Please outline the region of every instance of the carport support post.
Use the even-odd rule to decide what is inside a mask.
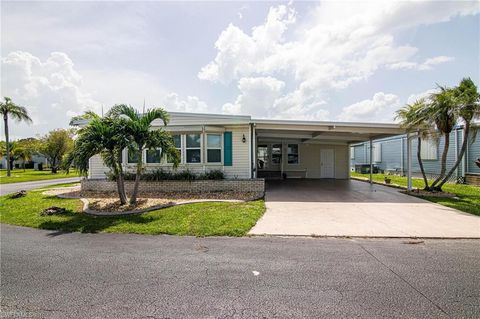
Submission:
[[[373,142],[371,138],[370,138],[369,142],[370,146],[369,155],[370,172],[369,181],[371,185],[373,182],[373,175],[372,177],[373,171],[373,162],[372,158],[373,154]]]
[[[412,161],[411,156],[412,154],[411,143],[412,138],[409,132],[407,135],[407,191],[411,191],[412,189],[412,173],[411,175],[412,167]]]

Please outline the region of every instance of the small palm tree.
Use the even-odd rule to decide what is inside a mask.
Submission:
[[[161,120],[165,127],[168,123],[169,119],[168,113],[164,110],[159,108],[148,109],[145,114],[140,113],[131,106],[123,105],[115,105],[106,115],[116,118],[124,118],[127,122],[127,127],[128,135],[134,144],[130,148],[136,155],[137,160],[135,181],[134,188],[130,201],[131,204],[136,204],[139,184],[143,167],[143,149],[148,149],[161,148],[163,155],[173,160],[174,167],[177,167],[179,160],[179,156],[172,137],[170,133],[160,128],[152,131],[152,123],[156,120]]]
[[[27,148],[20,146],[16,146],[12,151],[12,157],[14,157],[16,159],[21,159],[22,161],[23,172],[24,170],[25,172],[25,163],[30,160],[31,160],[32,156],[32,151]]]
[[[126,122],[125,120],[106,117],[102,118],[91,112],[87,112],[84,117],[90,122],[78,131],[78,137],[74,145],[73,156],[72,154],[74,164],[81,174],[87,174],[89,167],[89,159],[93,156],[99,154],[102,158],[106,166],[110,168],[117,182],[117,187],[120,203],[123,205],[127,203],[127,199],[124,184],[124,175],[122,163],[122,155],[123,149],[129,145],[131,141],[126,134]]]
[[[20,121],[24,121],[28,123],[32,122],[32,120],[29,116],[27,111],[25,107],[19,106],[12,102],[11,98],[7,97],[4,97],[4,102],[0,102],[0,111],[3,115],[5,129],[6,147],[7,171],[7,177],[11,176],[10,148],[9,145],[9,134],[8,121],[9,117],[13,119],[18,122]]]
[[[473,131],[472,139],[470,139],[470,130],[472,121],[480,117],[480,94],[474,82],[469,78],[464,78],[456,88],[454,88],[453,93],[456,101],[454,111],[459,119],[463,120],[464,126],[464,139],[462,143],[461,149],[454,165],[438,185],[440,189],[449,179],[458,167],[466,151],[469,141],[474,139],[477,131]]]
[[[404,128],[409,132],[416,132],[417,136],[417,158],[425,185],[424,190],[430,190],[430,189],[424,168],[423,163],[421,156],[421,143],[422,139],[429,137],[432,131],[432,127],[428,122],[426,109],[428,107],[424,99],[421,99],[412,104],[408,104],[396,112],[396,119],[400,119],[400,125]]]

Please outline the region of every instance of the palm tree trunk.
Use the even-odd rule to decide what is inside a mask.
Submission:
[[[124,182],[124,178],[121,159],[121,154],[120,156],[119,163],[114,163],[113,170],[114,168],[114,173],[116,177],[117,187],[117,192],[119,196],[120,203],[121,205],[125,205],[127,203],[127,199],[125,189]]]
[[[137,163],[137,168],[136,172],[134,188],[130,200],[130,204],[136,204],[138,192],[138,189],[141,175],[143,158],[142,157],[142,149],[140,146],[139,149],[137,151],[138,153],[137,158],[138,156]]]
[[[8,120],[8,115],[6,114],[4,114],[4,121],[6,144],[6,153],[7,171],[7,177],[10,177],[11,175],[10,153],[9,137]]]
[[[448,181],[450,177],[457,168],[462,160],[467,148],[470,129],[470,123],[469,121],[465,123],[464,134],[464,138],[460,152],[453,167],[450,170],[445,177],[440,183],[437,187],[441,189],[444,184]]]
[[[421,156],[421,137],[422,136],[418,135],[417,140],[417,158],[422,175],[424,182],[425,186],[424,190],[430,190],[426,176],[424,168],[423,163]]]
[[[123,172],[119,172],[121,173],[117,174],[117,189],[121,205],[125,205],[127,203],[127,199],[125,191],[124,181]]]
[[[442,154],[441,163],[441,167],[440,176],[432,183],[431,187],[432,189],[437,191],[441,191],[441,187],[437,186],[436,184],[438,183],[444,178],[446,170],[446,164],[449,147],[450,140],[449,138],[450,134],[449,132],[444,134],[445,140],[444,149]]]

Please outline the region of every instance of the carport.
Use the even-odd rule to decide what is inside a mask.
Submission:
[[[267,182],[266,195],[265,199],[267,211],[249,233],[253,235],[314,236],[375,237],[408,237],[437,238],[480,238],[480,218],[457,210],[401,193],[398,189],[355,180],[323,179],[308,179],[304,180],[279,180]]]
[[[324,178],[341,179],[349,179],[350,145],[359,142],[370,141],[370,172],[372,172],[373,164],[372,160],[373,140],[406,133],[398,124],[337,122],[252,119],[252,164],[252,177],[279,178],[309,178],[320,179]],[[407,161],[407,171],[410,178],[411,166],[411,153]],[[411,151],[411,136],[407,144],[407,149]]]

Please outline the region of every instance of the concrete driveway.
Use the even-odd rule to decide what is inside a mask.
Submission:
[[[397,189],[353,180],[286,180],[267,183],[266,196],[266,212],[249,233],[253,235],[258,235],[339,236],[451,238],[480,238],[480,217],[465,213],[434,203],[400,193]]]

